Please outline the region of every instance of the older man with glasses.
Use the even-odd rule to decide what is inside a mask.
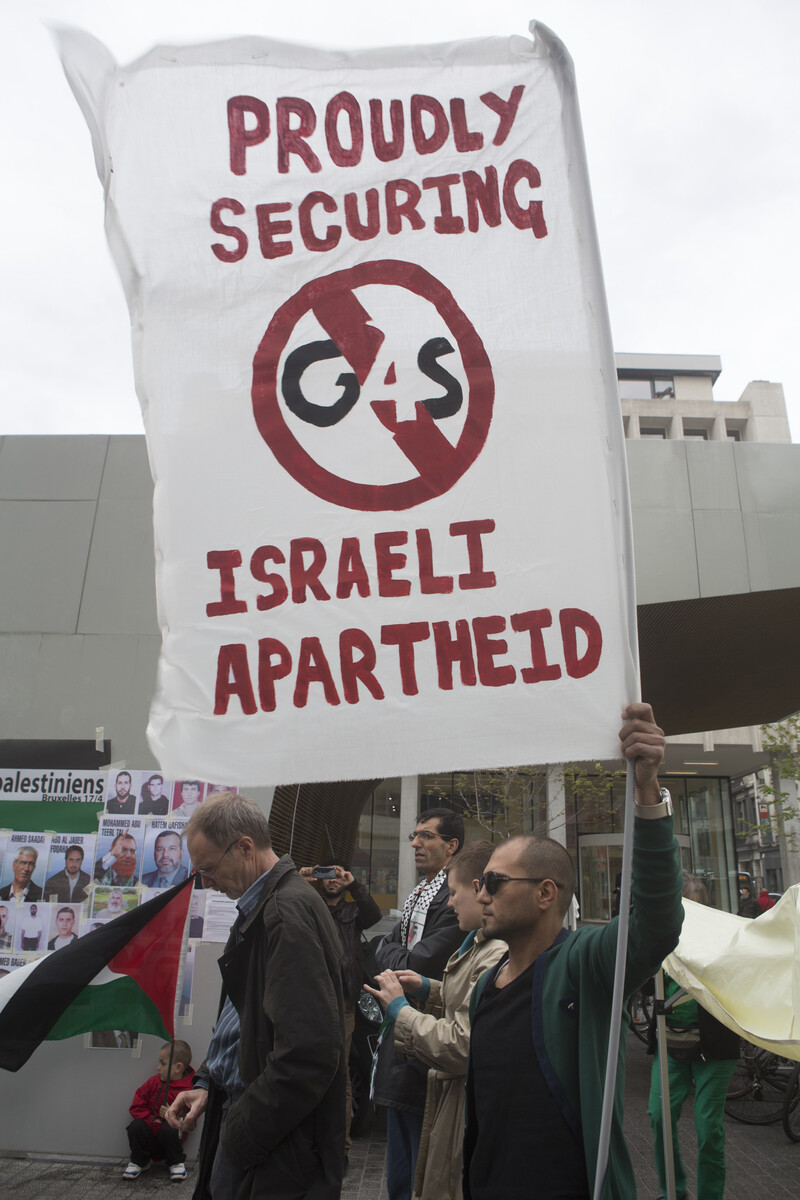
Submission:
[[[375,955],[378,971],[409,970],[440,981],[447,961],[463,939],[455,913],[448,907],[449,891],[446,867],[464,844],[463,818],[448,809],[438,808],[420,812],[414,832],[407,835],[414,851],[415,865],[423,878],[406,900],[401,920],[379,944]],[[387,1107],[387,1134],[386,1171],[389,1200],[410,1200],[420,1142],[427,1087],[427,1067],[417,1060],[407,1058],[395,1050],[393,1036],[384,1037],[379,1049],[374,1086],[374,1102]]]
[[[618,917],[604,927],[585,927],[570,935],[562,926],[573,892],[574,866],[565,848],[551,839],[525,835],[504,842],[492,853],[477,899],[483,906],[483,928],[486,939],[501,938],[508,944],[508,955],[474,987],[464,1149],[464,1200],[589,1199],[597,1161],[616,951]],[[626,995],[642,985],[676,945],[682,921],[681,878],[669,794],[658,786],[657,772],[664,755],[665,739],[648,704],[631,704],[624,712],[620,739],[624,756],[635,761],[636,787],[632,903],[626,975]],[[603,1199],[632,1200],[637,1190],[622,1131],[623,1062],[620,1068],[607,1174],[602,1192]]]
[[[344,1151],[345,1073],[341,962],[342,953],[338,935],[322,898],[300,878],[291,859],[273,852],[268,821],[253,800],[229,792],[214,795],[197,808],[184,830],[190,859],[206,885],[236,900],[239,912],[220,963],[223,985],[219,1015],[205,1059],[195,1076],[192,1089],[179,1093],[167,1112],[171,1126],[188,1133],[205,1112],[196,1200],[232,1200],[236,1196],[277,1200],[337,1200],[340,1194]]]

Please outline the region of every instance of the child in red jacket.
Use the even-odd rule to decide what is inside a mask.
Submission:
[[[127,1128],[131,1159],[122,1175],[124,1180],[134,1180],[145,1170],[149,1168],[153,1157],[163,1158],[169,1169],[170,1181],[180,1182],[186,1178],[185,1155],[183,1151],[181,1134],[170,1126],[165,1119],[166,1110],[180,1092],[192,1087],[191,1049],[185,1041],[177,1040],[171,1045],[165,1042],[158,1054],[158,1072],[137,1089],[129,1111],[133,1119]]]

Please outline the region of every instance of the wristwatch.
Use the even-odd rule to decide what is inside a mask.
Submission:
[[[653,820],[673,815],[673,807],[670,793],[668,789],[662,787],[660,790],[661,802],[654,805],[641,805],[635,802],[635,814],[639,819]]]

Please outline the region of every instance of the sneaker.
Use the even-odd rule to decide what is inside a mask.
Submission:
[[[170,1181],[177,1182],[183,1181],[188,1177],[184,1163],[178,1163],[170,1166],[169,1171]]]
[[[125,1180],[133,1180],[139,1177],[143,1171],[149,1169],[151,1164],[149,1161],[144,1165],[140,1165],[130,1160],[121,1177]]]

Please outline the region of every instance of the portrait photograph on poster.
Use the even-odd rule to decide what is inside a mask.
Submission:
[[[189,930],[188,935],[190,939],[202,940],[204,936],[204,922],[205,906],[208,893],[204,890],[193,889],[190,909]]]
[[[134,773],[127,769],[120,769],[109,773],[105,802],[105,809],[108,816],[132,815],[136,812],[137,794],[134,788]]]
[[[191,869],[190,861],[185,847],[181,822],[168,825],[166,821],[156,820],[149,824],[145,834],[142,868],[141,883],[149,889],[159,889],[171,887],[187,878]]]
[[[50,835],[36,832],[14,832],[7,840],[2,872],[0,876],[0,900],[14,900],[18,903],[37,901],[42,899],[50,840]]]
[[[81,904],[50,904],[49,908],[50,912],[49,939],[47,943],[47,950],[56,951],[72,943],[78,939],[80,927],[82,908]]]
[[[94,858],[96,836],[84,834],[57,834],[52,837],[43,897],[49,902],[74,903],[84,903],[87,899],[87,889],[91,881],[90,871]]]
[[[14,949],[27,953],[37,953],[45,950],[49,925],[49,905],[39,902],[22,904],[15,917]]]
[[[93,893],[90,921],[105,923],[138,906],[139,898],[138,889],[117,887],[97,886]]]
[[[198,780],[186,780],[175,783],[173,792],[172,814],[177,817],[188,819],[205,798],[205,784]]]
[[[88,1037],[89,1048],[108,1049],[120,1049],[129,1050],[134,1049],[138,1046],[139,1036],[137,1032],[121,1030],[104,1030],[92,1032]]]
[[[81,922],[79,933],[80,938],[92,932],[103,927],[105,921],[99,919],[86,912],[84,912]]]
[[[97,838],[93,878],[100,884],[134,887],[139,881],[139,873],[144,835],[144,819],[136,817],[115,819],[105,816],[100,821]]]
[[[13,945],[13,935],[16,915],[15,906],[8,902],[0,902],[0,952],[9,951]]]
[[[140,795],[137,810],[137,814],[141,816],[149,816],[162,817],[168,815],[170,804],[170,796],[174,785],[169,781],[164,779],[163,775],[158,772],[153,773],[141,772],[142,779],[140,787]]]
[[[189,946],[186,953],[184,965],[184,971],[179,1012],[179,1016],[185,1019],[186,1023],[191,1023],[191,1003],[195,956],[195,946]]]

